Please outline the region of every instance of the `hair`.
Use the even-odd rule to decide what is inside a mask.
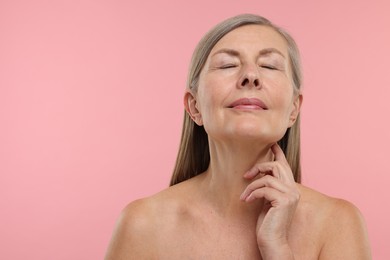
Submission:
[[[292,72],[292,83],[294,90],[294,94],[299,94],[301,90],[301,84],[302,80],[299,51],[294,39],[283,29],[273,24],[267,19],[258,15],[248,14],[243,14],[228,19],[220,23],[210,30],[200,41],[195,49],[191,60],[187,82],[187,87],[192,93],[196,93],[201,72],[212,49],[223,36],[237,28],[247,25],[261,25],[269,27],[273,29],[277,32],[286,40],[288,47],[289,60]],[[172,177],[171,176],[170,186],[174,185],[191,178],[207,170],[210,162],[210,156],[208,140],[208,136],[203,126],[196,125],[191,117],[185,112],[180,145]],[[287,129],[283,137],[278,143],[282,149],[291,168],[295,181],[301,183],[300,146],[300,116],[298,115],[294,125]]]

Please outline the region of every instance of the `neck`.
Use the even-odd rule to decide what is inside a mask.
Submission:
[[[221,143],[209,140],[210,156],[210,164],[208,169],[205,174],[204,181],[205,193],[212,205],[221,215],[234,217],[241,216],[252,216],[257,218],[259,211],[263,205],[262,201],[256,201],[249,203],[244,202],[240,200],[240,195],[253,180],[248,180],[243,177],[244,173],[253,167],[257,163],[273,160],[273,155],[270,149],[271,145],[251,142],[245,143],[239,142],[225,143]]]

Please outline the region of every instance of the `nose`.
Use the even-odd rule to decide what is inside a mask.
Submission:
[[[253,66],[247,66],[244,70],[240,79],[238,83],[240,88],[245,87],[255,87],[257,88],[261,86],[260,81],[258,73],[257,68],[253,68]]]

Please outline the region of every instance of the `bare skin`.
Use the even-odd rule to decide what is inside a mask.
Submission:
[[[271,28],[257,25],[247,25],[234,30],[225,35],[213,48],[201,73],[197,93],[188,91],[184,98],[186,110],[196,124],[204,126],[209,137],[210,165],[204,173],[169,188],[151,197],[133,202],[126,207],[119,220],[105,259],[274,259],[283,260],[292,259],[351,260],[370,259],[370,250],[364,223],[358,210],[348,202],[326,196],[294,182],[293,174],[281,148],[274,143],[282,138],[287,128],[293,126],[299,113],[303,96],[293,89],[286,41]],[[246,104],[234,105],[235,101],[243,99],[260,99],[264,105]]]
[[[112,259],[262,259],[256,241],[256,224],[257,218],[242,214],[238,214],[232,210],[223,210],[214,206],[211,201],[201,190],[207,178],[206,173],[163,191],[151,197],[133,202],[125,208],[118,222],[115,233],[106,257],[107,260]],[[289,230],[288,240],[295,259],[344,259],[349,260],[370,259],[369,246],[363,220],[358,210],[349,202],[328,197],[304,186],[297,184],[301,197]],[[243,203],[237,198],[237,203]]]

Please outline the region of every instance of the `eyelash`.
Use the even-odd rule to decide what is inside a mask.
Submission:
[[[261,65],[260,67],[267,69],[273,70],[277,70],[277,68],[273,66],[269,65]]]
[[[225,69],[237,67],[236,65],[232,64],[226,64],[228,65],[224,65],[219,68],[221,69]]]
[[[228,65],[224,65],[218,68],[222,69],[226,69],[233,68],[237,67],[237,65],[231,64],[226,64]],[[275,67],[270,65],[260,65],[261,68],[263,68],[271,70],[279,70]]]

